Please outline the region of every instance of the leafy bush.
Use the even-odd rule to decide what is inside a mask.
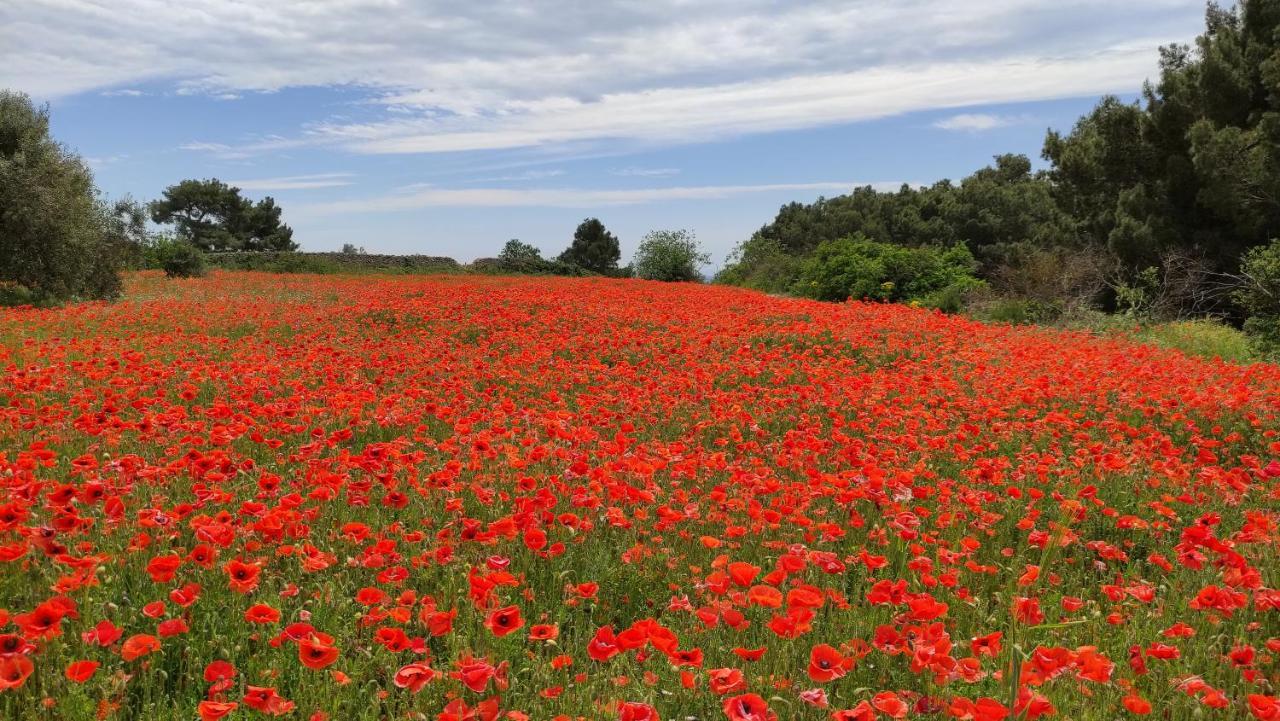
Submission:
[[[928,246],[915,248],[876,242],[859,235],[820,244],[808,261],[795,287],[797,293],[821,300],[838,301],[849,299],[862,299],[886,301],[914,301],[923,303],[952,286],[957,288],[945,292],[955,294],[981,287],[982,283],[972,275],[977,265],[972,255],[963,244],[942,248]]]
[[[1218,320],[1207,318],[1203,319],[1177,321],[1150,326],[1139,331],[1136,335],[1138,339],[1157,345],[1178,350],[1188,355],[1238,362],[1247,362],[1257,359],[1249,338],[1245,333]]]
[[[631,267],[637,278],[674,282],[700,281],[702,277],[699,269],[710,262],[710,256],[701,249],[693,233],[684,229],[676,230],[655,230],[648,233],[641,241]]]
[[[1243,256],[1240,273],[1242,281],[1240,289],[1234,294],[1234,299],[1248,315],[1244,327],[1258,352],[1269,357],[1280,356],[1280,240],[1273,240],[1267,245],[1253,248]]]
[[[169,237],[158,239],[149,247],[148,253],[154,266],[163,270],[168,277],[179,278],[201,277],[206,273],[205,255],[198,247],[187,241]]]
[[[1,295],[11,303],[49,303],[78,299],[111,299],[122,292],[120,272],[130,254],[125,226],[98,197],[90,171],[80,159],[50,137],[48,108],[36,108],[27,95],[0,90],[0,283],[8,289]]]
[[[1056,303],[1048,303],[1032,298],[998,296],[967,305],[965,310],[979,319],[991,322],[1015,324],[1015,325],[1048,323],[1057,320],[1062,314],[1062,309]]]
[[[506,242],[498,257],[498,261],[505,266],[516,267],[531,265],[537,265],[545,263],[538,248],[528,243],[513,238]]]
[[[276,273],[296,273],[329,274],[340,273],[342,269],[337,262],[324,258],[296,252],[232,252],[210,254],[205,257],[211,265],[230,270],[245,270]]]
[[[922,306],[936,309],[948,313],[959,313],[968,307],[971,296],[987,287],[984,281],[971,277],[964,277],[944,287],[912,300]]]
[[[785,252],[781,244],[775,239],[757,235],[737,247],[728,258],[726,266],[715,275],[714,282],[723,284],[739,286],[776,294],[787,293],[796,285],[804,269],[804,260],[799,256]]]

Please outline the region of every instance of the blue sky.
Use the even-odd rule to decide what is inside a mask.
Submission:
[[[717,264],[786,202],[839,194],[856,185],[922,184],[968,174],[1002,151],[1038,155],[1046,128],[1066,129],[1105,92],[1132,98],[1156,69],[1158,45],[1191,40],[1202,26],[1203,5],[1183,0],[1056,0],[769,2],[762,0],[648,0],[461,3],[400,0],[332,0],[304,3],[221,0],[26,0],[0,8],[0,84],[50,103],[55,136],[88,158],[105,193],[148,199],[184,177],[217,177],[240,186],[249,197],[274,196],[304,249],[329,251],[349,241],[372,252],[439,254],[466,260],[495,254],[508,237],[532,242],[550,256],[565,248],[579,220],[596,215],[621,238],[625,262],[647,229],[683,227],[694,230]]]

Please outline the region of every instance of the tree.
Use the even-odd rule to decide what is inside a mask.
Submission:
[[[1076,220],[1057,206],[1048,177],[1042,172],[1033,172],[1027,156],[1008,154],[996,156],[994,165],[979,170],[955,184],[947,179],[919,189],[904,185],[895,191],[883,192],[869,186],[856,188],[848,195],[820,199],[812,204],[791,203],[781,208],[777,216],[736,249],[725,269],[716,276],[719,281],[744,284],[775,293],[791,286],[802,271],[802,259],[812,256],[819,244],[861,234],[874,241],[911,247],[969,245],[979,262],[978,275],[993,278],[1001,268],[1036,249],[1077,246]]]
[[[1078,219],[1083,237],[1091,244],[1107,247],[1120,258],[1132,276],[1162,264],[1162,257],[1200,257],[1220,271],[1234,272],[1246,250],[1280,234],[1280,94],[1275,91],[1280,82],[1280,5],[1273,0],[1242,0],[1229,10],[1210,3],[1206,12],[1205,29],[1192,46],[1172,45],[1160,49],[1160,78],[1145,85],[1142,102],[1130,105],[1108,96],[1068,134],[1048,133],[1043,156],[1054,165],[1050,173],[1060,207]]]
[[[632,263],[634,275],[638,278],[665,281],[698,281],[703,279],[699,269],[710,262],[710,255],[702,251],[692,232],[682,229],[678,230],[651,230],[642,240]]]
[[[498,257],[499,262],[505,267],[514,268],[532,267],[541,265],[544,261],[538,248],[530,244],[523,242],[518,239],[510,239],[504,246]]]
[[[89,170],[79,157],[50,138],[48,108],[36,108],[27,95],[0,89],[0,285],[8,286],[3,294],[16,301],[47,302],[71,299],[108,299],[118,296],[122,289],[120,271],[129,253],[130,234],[134,228],[100,199]]]
[[[152,219],[157,224],[174,224],[179,237],[206,251],[230,250],[251,251],[288,251],[296,249],[291,228],[281,222],[281,210],[269,196],[255,204],[241,196],[239,189],[216,179],[202,180],[189,179],[165,189],[162,198],[151,203],[150,208]]]
[[[576,265],[596,273],[611,274],[617,271],[617,264],[621,256],[618,239],[596,218],[587,218],[576,228],[572,244],[559,257],[560,261]]]

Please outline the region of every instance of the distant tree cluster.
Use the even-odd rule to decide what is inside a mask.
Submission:
[[[702,279],[700,268],[710,262],[709,255],[702,251],[693,234],[686,230],[657,230],[649,232],[642,240],[631,265],[620,268],[621,248],[618,238],[596,218],[587,218],[578,225],[569,247],[554,259],[544,259],[537,247],[517,239],[511,239],[505,245],[497,258],[478,262],[480,268],[492,268],[495,272],[559,275],[600,275],[616,277],[638,277],[646,279],[669,281],[693,281]]]
[[[1133,310],[1175,317],[1215,313],[1239,320],[1257,313],[1257,279],[1268,262],[1258,249],[1280,238],[1280,40],[1280,4],[1270,0],[1242,0],[1229,9],[1209,4],[1205,29],[1192,46],[1170,45],[1160,51],[1159,78],[1146,84],[1140,101],[1130,104],[1107,96],[1068,133],[1048,132],[1042,154],[1050,169],[1034,173],[1026,156],[1005,155],[963,180],[889,192],[860,187],[848,195],[782,207],[776,218],[740,245],[718,280],[770,290],[806,291],[802,280],[811,257],[823,243],[860,234],[870,241],[912,247],[968,246],[977,262],[975,273],[1000,293],[1040,295],[1035,301],[1058,309],[1085,301],[1106,310]],[[1254,281],[1253,294],[1235,289]]]

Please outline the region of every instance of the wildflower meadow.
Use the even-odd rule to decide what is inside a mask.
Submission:
[[[0,310],[0,718],[8,719],[565,721],[866,721],[898,719],[1280,719],[1280,367],[1200,360],[1119,338],[971,321],[898,304],[823,304],[728,287],[590,278],[288,276],[218,272],[188,281],[134,273],[121,302]]]

